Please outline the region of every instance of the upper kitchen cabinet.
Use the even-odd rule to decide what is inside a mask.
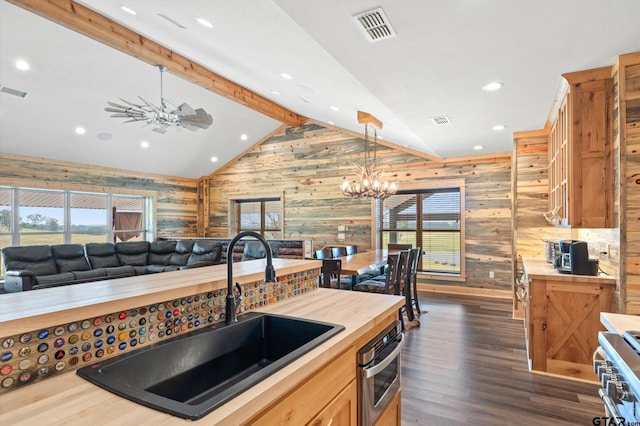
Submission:
[[[614,227],[613,207],[614,203],[613,172],[613,158],[610,127],[612,112],[612,89],[611,66],[591,70],[562,74],[568,84],[565,96],[561,98],[555,118],[550,127],[549,142],[549,203],[550,211],[545,215],[548,221],[554,224],[585,228],[601,228]]]

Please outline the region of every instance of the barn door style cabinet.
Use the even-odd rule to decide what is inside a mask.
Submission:
[[[591,70],[562,74],[568,83],[567,93],[559,104],[558,112],[550,130],[549,141],[549,211],[546,216],[548,221],[556,225],[568,225],[572,227],[593,228],[614,227],[613,206],[613,166],[612,137],[610,127],[612,112],[612,91],[611,66]]]

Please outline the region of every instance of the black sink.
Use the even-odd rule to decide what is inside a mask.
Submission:
[[[200,418],[296,359],[344,329],[339,325],[269,314],[250,313],[239,317],[239,322],[228,325],[219,325],[200,330],[78,369],[77,374],[97,385],[123,397],[155,409],[180,417],[194,420]]]

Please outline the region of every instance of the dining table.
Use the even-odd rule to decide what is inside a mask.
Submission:
[[[342,265],[341,274],[346,275],[350,275],[352,278],[352,286],[357,284],[357,277],[364,274],[377,273],[384,274],[384,270],[387,263],[387,259],[389,251],[385,249],[379,249],[370,251],[363,252],[341,257],[342,261]]]

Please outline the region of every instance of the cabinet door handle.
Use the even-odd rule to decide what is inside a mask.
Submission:
[[[541,328],[543,331],[546,330],[547,326],[546,322],[545,324],[544,322],[541,327]]]

